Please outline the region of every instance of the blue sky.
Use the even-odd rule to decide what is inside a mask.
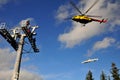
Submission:
[[[22,20],[31,19],[31,25],[37,25],[40,27],[36,30],[37,34],[36,38],[37,40],[37,45],[40,49],[40,52],[36,54],[23,54],[21,69],[21,74],[20,79],[33,80],[41,80],[41,78],[44,80],[84,80],[89,70],[93,71],[93,76],[95,80],[99,80],[100,75],[102,70],[108,75],[110,74],[111,62],[115,62],[118,67],[120,67],[119,61],[120,53],[119,55],[120,47],[120,36],[119,38],[120,31],[119,33],[120,27],[120,19],[119,15],[120,1],[116,0],[99,0],[99,1],[91,10],[88,14],[97,15],[103,16],[103,18],[108,18],[108,22],[104,24],[105,23],[101,24],[94,22],[89,23],[84,27],[79,23],[74,22],[70,20],[66,21],[64,19],[74,14],[74,15],[79,14],[69,3],[69,0],[51,0],[53,1],[45,0],[1,0],[0,3],[0,22],[6,22],[9,28],[14,28],[15,26],[19,26],[19,24]],[[12,76],[11,75],[13,68],[16,56],[16,55],[13,48],[0,36],[0,55],[1,53],[0,60],[0,75],[4,75],[3,76],[0,80],[7,80],[6,76],[8,76],[8,79]],[[88,3],[88,0],[84,0],[80,1],[78,0],[74,0],[75,3],[83,13],[84,12],[94,3],[95,0],[90,0]],[[89,58],[98,58],[100,59],[96,62],[91,63],[87,64],[81,64],[81,62]],[[81,4],[85,4],[82,7]],[[25,44],[25,50],[26,48],[27,44],[26,46]]]

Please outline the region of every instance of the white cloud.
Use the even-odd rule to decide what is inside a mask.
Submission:
[[[65,45],[65,47],[70,48],[75,47],[73,46],[79,45],[84,41],[85,41],[90,38],[92,38],[92,37],[103,33],[104,32],[110,31],[114,31],[115,24],[116,25],[120,25],[120,19],[119,14],[120,14],[119,10],[120,6],[119,3],[120,1],[115,0],[115,1],[116,2],[112,3],[109,1],[103,0],[99,0],[99,2],[92,8],[90,12],[87,13],[93,15],[98,15],[102,16],[106,18],[108,18],[108,22],[104,24],[105,23],[101,24],[94,22],[92,22],[88,24],[84,27],[81,27],[81,24],[76,22],[74,23],[73,21],[71,28],[71,30],[70,31],[59,35],[58,39],[61,43]],[[89,1],[83,0],[85,4],[84,9],[84,10],[88,9],[95,0]],[[70,10],[66,8],[62,8],[67,10],[63,10],[66,12]],[[58,18],[60,17],[57,18],[61,19],[63,16],[62,17]],[[61,16],[63,14],[61,13],[60,13]],[[70,16],[68,15],[70,14],[66,15],[66,16]],[[59,14],[58,12],[58,16],[59,16]],[[59,8],[58,11],[59,12]],[[64,12],[63,13],[64,15]]]
[[[13,70],[14,65],[16,57],[16,52],[9,51],[11,50],[8,48],[3,48],[1,49],[0,47],[0,80],[10,80],[12,76]],[[35,68],[36,70],[36,66],[32,66],[32,63],[30,66],[32,67],[29,67],[30,71],[26,70],[22,70],[21,68],[20,75],[20,80],[24,80],[22,79],[27,80],[42,80],[42,79],[40,75],[32,72],[33,69],[33,72]],[[23,60],[26,61],[26,59]],[[29,60],[28,58],[27,60]],[[27,68],[26,66],[25,68]]]
[[[96,52],[94,51],[102,50],[100,49],[105,49],[113,45],[116,41],[114,38],[107,37],[105,38],[101,41],[97,41],[94,45],[91,50],[88,50],[87,56],[90,56]]]
[[[17,55],[13,53],[15,52],[10,52],[10,49],[8,48],[4,49],[0,49],[0,70],[10,70],[8,69],[12,68],[13,64],[14,66],[14,61],[16,56]]]
[[[119,40],[116,44],[116,46],[119,50],[120,48],[120,44]]]
[[[103,31],[103,27],[102,26],[98,26],[98,24],[97,23],[91,24],[91,23],[85,26],[86,27],[81,27],[80,24],[73,23],[75,24],[73,24],[74,28],[73,26],[70,32],[59,35],[59,41],[60,41],[64,44],[65,44],[67,48],[71,48],[75,46],[75,45],[79,45],[81,42],[86,40],[96,35],[97,35]]]
[[[37,74],[24,70],[21,70],[19,79],[22,80],[43,80],[41,76]],[[1,75],[0,80],[10,80],[12,76],[13,71],[12,70],[9,70],[5,71],[0,71],[0,77]]]
[[[68,17],[69,13],[69,11],[65,9],[69,9],[71,8],[67,5],[63,5],[61,6],[60,6],[58,11],[57,12],[58,16],[57,14],[56,19],[60,20],[60,21]]]
[[[0,8],[8,3],[9,2],[14,0],[0,0]]]
[[[28,57],[24,57],[22,60],[22,62],[26,62],[30,60],[30,58]]]
[[[27,19],[20,21],[19,25],[20,23],[20,26],[26,26],[27,21],[31,21],[30,22],[35,20],[32,18],[27,18]]]
[[[14,3],[19,3],[20,0],[0,0],[0,8],[2,8],[6,5],[11,2]]]
[[[64,79],[62,80],[67,80],[72,79],[70,78],[74,75],[73,74],[71,71],[70,73],[66,72],[67,73],[59,73],[51,74],[43,75],[42,77],[46,80],[48,79],[53,80],[54,79],[55,80],[59,80]]]
[[[7,71],[4,70],[2,71],[0,71],[0,80],[10,80],[12,75],[11,73],[13,72],[10,70],[5,70]]]
[[[43,80],[41,76],[35,73],[34,73],[24,70],[21,71],[20,80]]]
[[[108,47],[112,45],[113,42],[114,44],[115,40],[114,38],[109,38],[107,37],[105,38],[101,41],[99,41],[95,43],[93,49],[96,50],[103,49]]]
[[[1,7],[6,4],[7,4],[9,0],[0,0],[0,7]]]

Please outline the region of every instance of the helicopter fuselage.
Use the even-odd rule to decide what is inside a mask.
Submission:
[[[72,19],[74,21],[79,22],[83,24],[86,24],[93,21],[92,19],[84,15],[75,15],[77,16],[73,16]]]

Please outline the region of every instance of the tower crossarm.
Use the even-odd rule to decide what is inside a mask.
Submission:
[[[10,43],[13,48],[17,51],[18,47],[18,45],[16,41],[15,41],[13,37],[12,39],[12,37],[8,31],[6,30],[8,29],[2,28],[0,30],[0,34]]]

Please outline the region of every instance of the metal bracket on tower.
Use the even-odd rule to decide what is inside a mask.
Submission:
[[[36,53],[40,51],[39,50],[36,46],[36,40],[33,36],[37,33],[34,32],[37,27],[38,29],[38,26],[35,26],[31,27],[32,29],[31,31],[28,27],[30,23],[28,22],[30,21],[27,21],[25,26],[21,26],[23,31],[26,35],[27,36],[30,43],[35,53],[36,51]]]
[[[14,41],[14,39],[10,34],[8,30],[6,28],[6,24],[5,23],[1,23],[0,26],[0,34],[10,43],[13,48],[17,51],[18,47],[18,45],[16,41],[15,39]]]

